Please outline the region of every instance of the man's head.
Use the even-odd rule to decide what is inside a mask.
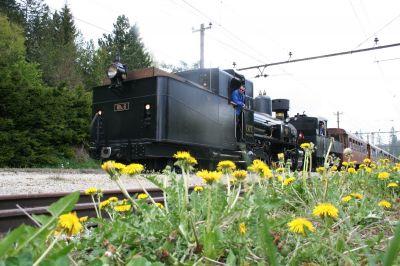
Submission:
[[[242,94],[246,93],[245,92],[245,88],[242,84],[239,88],[239,92]]]

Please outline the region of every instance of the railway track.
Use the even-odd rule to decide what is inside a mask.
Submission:
[[[0,233],[5,233],[17,227],[22,224],[35,225],[28,215],[37,214],[49,214],[47,210],[50,205],[70,193],[44,193],[42,194],[5,195],[0,196]],[[83,192],[81,192],[79,200],[74,209],[78,214],[78,216],[95,216],[95,212],[91,196],[87,195]],[[162,192],[160,189],[154,188],[148,188],[146,189],[156,202],[163,202]],[[103,193],[103,198],[106,199],[113,196],[123,199],[124,197],[122,193],[118,190],[105,190]],[[127,191],[131,195],[139,193],[143,193],[143,189],[131,189]]]

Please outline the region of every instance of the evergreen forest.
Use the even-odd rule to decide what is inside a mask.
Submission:
[[[73,15],[66,4],[60,11],[53,11],[41,0],[18,1],[14,0],[1,0],[0,5],[0,150],[0,167],[63,167],[75,165],[81,167],[83,162],[90,162],[87,153],[89,141],[89,128],[91,120],[91,88],[100,85],[105,77],[105,69],[118,54],[130,70],[152,66],[153,60],[143,43],[136,25],[131,25],[127,17],[122,15],[117,18],[112,32],[99,39],[97,45],[91,40],[86,42],[75,24]]]

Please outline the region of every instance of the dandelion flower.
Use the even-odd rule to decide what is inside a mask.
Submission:
[[[79,222],[83,223],[87,221],[88,220],[88,216],[84,216],[79,218]]]
[[[337,165],[336,167],[335,165],[331,167],[330,170],[330,171],[335,172],[337,171]]]
[[[194,188],[194,192],[202,192],[204,190],[203,186],[195,186]]]
[[[142,193],[137,196],[137,197],[139,200],[143,200],[148,198],[148,195],[144,193]]]
[[[178,151],[177,153],[173,155],[174,158],[178,160],[183,161],[189,164],[190,165],[195,165],[197,164],[197,160],[191,156],[189,152],[183,151]]]
[[[304,150],[308,150],[311,149],[311,144],[309,143],[303,143],[299,146]]]
[[[130,164],[124,167],[121,171],[122,174],[133,176],[134,175],[139,174],[144,170],[144,166],[140,164],[132,163],[134,164]]]
[[[325,168],[321,166],[321,167],[316,168],[316,172],[320,174],[323,174],[325,170]]]
[[[362,199],[363,197],[363,195],[359,193],[351,193],[350,195],[355,198],[358,199]]]
[[[109,206],[110,204],[110,200],[107,200],[100,202],[99,207],[101,209],[103,209]]]
[[[353,174],[357,172],[356,171],[355,168],[351,167],[347,169],[347,171],[349,174]]]
[[[389,188],[393,188],[398,187],[398,184],[394,182],[390,182],[387,186]]]
[[[350,201],[352,198],[352,196],[351,195],[347,195],[349,196],[342,197],[341,201],[343,202],[347,202],[346,203]]]
[[[305,229],[306,229],[311,232],[314,232],[315,230],[315,229],[312,223],[308,220],[304,218],[297,218],[288,223],[289,230],[292,232],[305,235],[306,231]]]
[[[391,207],[391,203],[385,200],[383,200],[379,202],[378,205],[378,206],[382,207],[386,209],[390,209]]]
[[[126,212],[130,210],[131,209],[131,205],[126,204],[128,205],[123,205],[115,206],[114,209],[115,211],[120,212]]]
[[[248,168],[249,171],[257,173],[262,173],[265,167],[269,168],[268,167],[264,162],[258,159],[257,159],[252,162],[252,163]]]
[[[290,177],[288,178],[283,181],[283,185],[286,186],[287,186],[295,181],[295,178],[294,177]]]
[[[371,163],[371,160],[369,158],[365,158],[363,161],[366,165],[367,163],[367,165]]]
[[[237,179],[238,180],[243,180],[245,179],[247,175],[247,171],[243,170],[237,170],[232,173],[233,177]]]
[[[378,175],[378,179],[383,180],[385,180],[389,178],[390,174],[387,172],[380,172]]]
[[[114,196],[115,197],[110,197],[109,196],[108,201],[113,202],[117,202],[118,200],[118,198]]]
[[[277,168],[276,171],[278,173],[282,173],[286,170],[285,169],[280,167],[281,168]]]
[[[165,208],[163,207],[165,206],[161,203],[157,202],[156,204],[155,202],[155,206],[161,209]]]
[[[268,166],[266,166],[263,170],[262,175],[263,177],[268,179],[272,178],[272,173]]]
[[[79,233],[81,231],[82,227],[82,226],[75,212],[71,212],[71,213],[61,215],[59,218],[58,222],[58,226],[65,230],[65,232],[69,235],[75,235]]]
[[[98,189],[93,187],[92,187],[90,188],[89,188],[84,191],[85,193],[85,195],[95,195],[98,191]]]
[[[220,161],[217,166],[217,171],[221,171],[225,173],[229,173],[235,170],[236,168],[236,167],[235,163],[229,160],[224,160],[226,161]]]
[[[242,235],[246,234],[247,229],[245,223],[240,223],[239,226],[239,233]]]
[[[338,210],[333,204],[329,203],[321,203],[314,208],[313,213],[315,216],[324,217],[328,217],[337,218],[338,216]]]
[[[222,173],[220,172],[214,171],[202,170],[198,172],[197,171],[197,176],[201,177],[206,184],[211,184],[217,181],[221,178]]]

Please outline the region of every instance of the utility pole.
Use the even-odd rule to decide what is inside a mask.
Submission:
[[[204,68],[204,31],[207,29],[211,29],[212,23],[210,22],[208,27],[204,27],[204,26],[203,22],[200,26],[200,29],[196,30],[193,29],[191,33],[200,32],[200,68]]]
[[[333,114],[337,116],[337,128],[340,128],[339,123],[340,121],[339,116],[344,113],[342,112],[337,111],[337,112]]]

